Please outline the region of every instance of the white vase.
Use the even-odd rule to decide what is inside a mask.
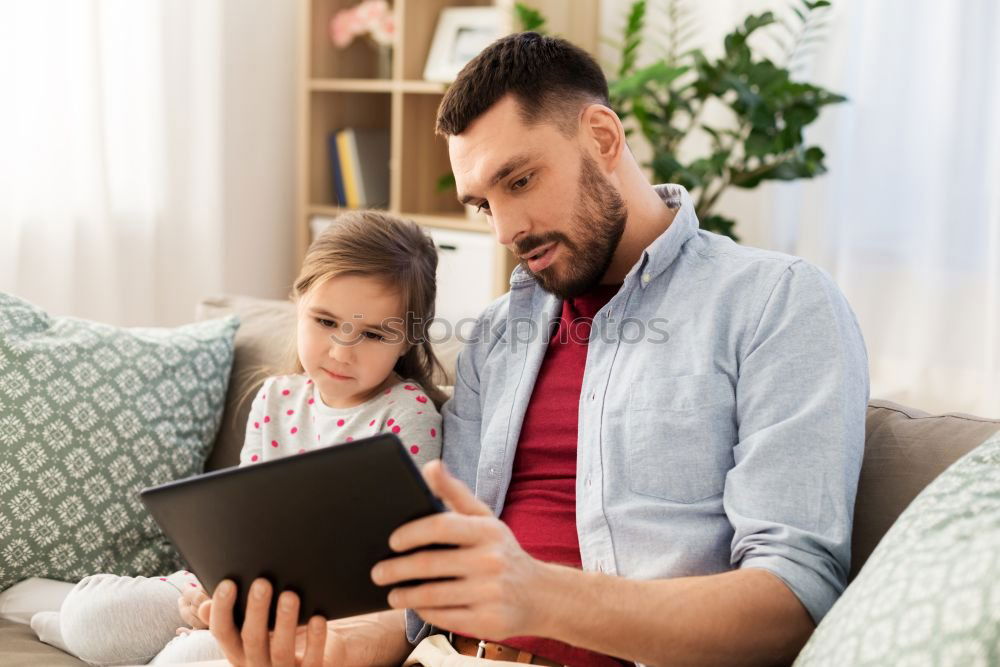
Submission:
[[[392,56],[393,50],[391,45],[376,44],[376,78],[383,79],[391,79],[393,74],[392,67]]]

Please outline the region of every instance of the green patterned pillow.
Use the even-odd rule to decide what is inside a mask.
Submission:
[[[0,293],[0,591],[29,576],[75,581],[92,573],[149,574],[174,571],[181,561],[137,499],[138,489],[200,472],[214,440],[221,417],[233,355],[233,339],[239,320],[233,317],[168,329],[126,329],[70,318],[53,318],[23,300]]]
[[[795,667],[837,666],[1000,665],[1000,432],[952,465],[921,492],[890,529],[856,578],[819,626],[797,660]]]

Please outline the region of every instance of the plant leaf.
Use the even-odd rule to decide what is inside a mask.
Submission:
[[[515,2],[515,9],[517,18],[521,26],[521,32],[533,31],[541,34],[545,34],[546,18],[537,10],[521,2]]]
[[[641,94],[647,83],[654,82],[659,86],[668,87],[670,83],[683,74],[687,72],[689,68],[685,66],[677,67],[671,67],[661,60],[638,70],[627,77],[612,83],[609,87],[612,98],[631,97]]]
[[[449,171],[439,177],[436,183],[436,192],[441,193],[456,189],[456,181],[453,172]]]
[[[638,50],[642,40],[642,33],[645,25],[646,9],[646,0],[636,0],[630,7],[622,41],[621,60],[618,72],[619,79],[631,74],[636,65]]]
[[[736,222],[731,219],[717,214],[702,215],[701,213],[697,213],[699,220],[699,228],[711,232],[729,237],[739,243],[739,238],[733,231]]]

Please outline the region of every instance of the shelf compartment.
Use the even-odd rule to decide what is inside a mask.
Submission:
[[[404,27],[401,37],[403,79],[414,80],[422,80],[425,66],[441,10],[447,7],[489,6],[494,4],[488,0],[420,0],[419,2],[407,1],[402,8],[403,18],[400,24]]]
[[[446,141],[434,134],[434,125],[442,95],[408,93],[402,95],[401,163],[408,166],[401,180],[399,209],[419,214],[439,216],[464,216],[464,208],[457,200],[454,188],[438,193],[437,186],[440,177],[451,173]]]
[[[331,20],[338,11],[358,5],[358,0],[314,0],[309,4],[311,13],[309,24],[311,33],[309,41],[310,45],[308,75],[312,79],[340,78],[345,79],[377,79],[379,69],[379,56],[378,47],[366,36],[356,37],[349,46],[342,49],[335,46],[330,37],[329,28]],[[397,57],[397,53],[393,52],[393,58]]]
[[[309,103],[309,141],[308,145],[309,173],[308,207],[337,207],[337,201],[333,191],[328,140],[330,134],[346,127],[365,129],[390,129],[391,103],[391,93],[368,93],[325,91],[311,93]],[[387,163],[386,170],[391,169]]]

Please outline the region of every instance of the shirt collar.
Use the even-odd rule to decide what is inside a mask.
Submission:
[[[698,233],[699,224],[690,195],[684,187],[676,184],[664,184],[653,186],[656,192],[670,209],[676,211],[674,218],[667,229],[658,236],[642,253],[639,259],[625,277],[626,283],[638,274],[640,283],[643,288],[651,282],[671,265],[680,253],[684,245]]]
[[[654,186],[655,191],[669,208],[677,211],[675,216],[669,227],[646,248],[637,262],[625,277],[624,282],[630,281],[635,274],[641,273],[640,284],[644,287],[670,266],[686,242],[696,235],[699,225],[692,200],[687,190],[682,186],[674,184],[663,184]],[[510,276],[510,284],[512,288],[528,283],[534,283],[534,278],[526,271],[522,265],[518,264]]]

